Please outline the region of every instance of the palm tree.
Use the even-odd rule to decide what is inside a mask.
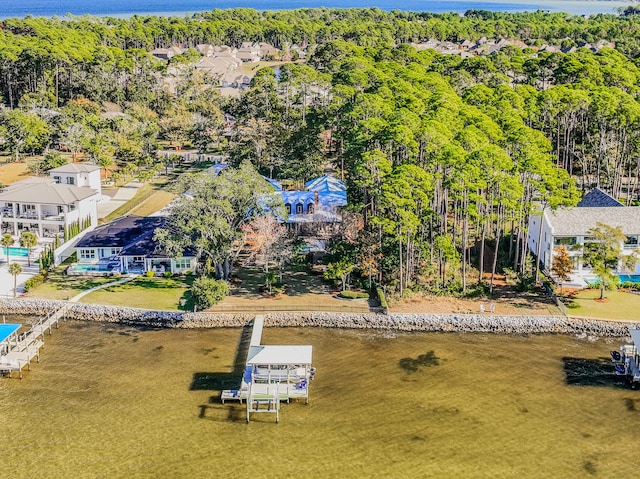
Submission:
[[[0,244],[6,248],[6,251],[7,263],[9,263],[9,247],[13,245],[14,243],[14,238],[9,233],[5,233],[0,240]]]
[[[36,235],[33,232],[26,231],[21,234],[19,241],[21,246],[27,248],[28,254],[28,267],[30,267],[30,254],[31,248],[35,247],[38,243]]]
[[[17,285],[17,276],[22,273],[23,270],[21,265],[17,263],[13,263],[9,265],[9,272],[14,278],[14,289],[13,294],[14,298],[16,297]]]

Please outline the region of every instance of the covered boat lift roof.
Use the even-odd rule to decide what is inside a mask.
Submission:
[[[0,326],[0,344],[12,336],[22,325],[14,323],[2,323]]]
[[[260,345],[258,346],[251,346],[249,352],[247,360],[247,366],[262,365],[310,365],[312,362],[312,345]]]

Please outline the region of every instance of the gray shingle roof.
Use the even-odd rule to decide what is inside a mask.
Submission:
[[[555,212],[545,211],[545,215],[552,227],[554,236],[573,236],[586,235],[588,230],[596,226],[598,222],[614,227],[622,226],[623,233],[627,235],[634,234],[640,234],[640,207],[584,207],[578,208],[560,209]]]
[[[80,163],[81,164],[75,163],[71,163],[49,170],[50,173],[69,173],[90,172],[101,169],[101,167],[97,165],[88,164]]]
[[[48,204],[67,205],[88,198],[97,194],[95,190],[91,188],[60,184],[56,184],[52,179],[31,178],[9,185],[0,195],[0,202],[13,202],[35,204]]]
[[[581,200],[577,205],[577,207],[620,207],[624,206],[614,198],[599,188],[595,188],[584,195],[584,196]]]

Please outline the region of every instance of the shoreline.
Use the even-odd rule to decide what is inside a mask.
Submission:
[[[628,328],[640,328],[640,323],[635,322],[578,318],[567,318],[560,316],[499,315],[483,314],[391,313],[387,314],[375,313],[291,312],[263,313],[266,327],[305,327],[343,329],[369,329],[408,332],[460,332],[514,335],[541,334],[560,334],[620,338],[628,336]],[[39,299],[0,299],[0,315],[26,315],[45,316],[54,312],[64,305],[68,305],[67,319],[107,323],[115,323],[132,326],[171,329],[243,328],[256,316],[251,313],[200,313],[147,310],[125,307]]]

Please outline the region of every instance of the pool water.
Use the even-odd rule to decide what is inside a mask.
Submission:
[[[9,247],[8,250],[9,256],[20,257],[27,257],[28,255],[28,250],[27,248],[17,247]],[[5,247],[1,247],[2,254],[6,256],[7,252],[7,248]]]
[[[631,275],[625,274],[621,274],[623,275],[618,275],[618,279],[619,279],[621,283],[631,282],[632,283],[640,283],[640,274],[635,274]]]
[[[114,265],[102,263],[96,264],[85,264],[75,263],[70,266],[69,271],[73,272],[74,271],[80,271],[85,272],[98,271],[103,272],[112,271],[114,267],[118,267],[119,263],[115,263]]]
[[[283,404],[278,425],[271,414],[256,415],[246,424],[244,404],[219,402],[219,389],[232,389],[241,376],[245,358],[237,351],[243,337],[241,329],[140,329],[110,324],[67,321],[48,340],[40,360],[21,379],[0,379],[0,419],[3,431],[2,477],[20,478],[117,477],[219,477],[390,478],[434,477],[458,479],[532,477],[541,478],[636,477],[640,461],[626,445],[637,443],[640,420],[640,394],[617,383],[609,354],[621,341],[553,335],[510,336],[448,333],[402,333],[311,328],[265,328],[264,344],[311,344],[317,373],[310,385],[310,403]]]

